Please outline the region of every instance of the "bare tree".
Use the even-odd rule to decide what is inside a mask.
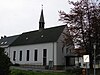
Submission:
[[[67,24],[68,29],[73,40],[74,44],[74,46],[79,47],[80,47],[84,50],[85,49],[87,54],[91,55],[90,56],[90,61],[91,63],[90,64],[92,68],[93,57],[92,59],[93,55],[93,44],[96,43],[96,54],[100,53],[100,2],[99,0],[95,1],[87,0],[80,0],[76,2],[70,1],[68,2],[74,6],[74,8],[72,8],[69,14],[68,14],[63,11],[58,12],[60,13],[60,19],[58,20],[62,21]]]

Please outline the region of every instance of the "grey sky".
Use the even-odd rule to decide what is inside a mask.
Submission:
[[[57,26],[62,25],[62,23],[58,21],[59,17],[59,13],[58,12],[59,10],[63,10],[67,12],[69,12],[71,5],[69,5],[67,0],[0,0],[0,36],[7,35],[5,36],[10,36],[23,33],[24,32],[32,31],[33,30],[38,30],[38,28],[39,24],[38,24],[40,16],[41,10],[41,5],[43,4],[44,15],[45,23],[45,28]]]

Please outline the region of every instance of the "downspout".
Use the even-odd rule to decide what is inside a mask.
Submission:
[[[54,41],[53,43],[53,66],[52,66],[54,70]]]

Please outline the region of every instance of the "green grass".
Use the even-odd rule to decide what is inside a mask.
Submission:
[[[9,75],[74,75],[76,74],[72,74],[67,72],[48,72],[50,71],[46,72],[39,72],[27,71],[19,70],[13,69],[15,70],[11,70],[11,74]]]
[[[11,71],[10,75],[80,75],[75,73],[77,72],[75,72],[73,73],[69,71],[65,72],[54,72],[48,71],[42,72],[38,71],[40,72],[32,71],[27,71],[23,70],[11,69]],[[96,75],[100,75],[100,70],[96,70]],[[91,70],[91,74],[89,75],[93,75],[93,70]]]

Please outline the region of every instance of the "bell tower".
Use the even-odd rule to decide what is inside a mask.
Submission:
[[[44,23],[45,25],[44,19],[43,10],[43,6],[42,4],[41,16],[40,14],[39,26],[39,30],[44,29]]]

